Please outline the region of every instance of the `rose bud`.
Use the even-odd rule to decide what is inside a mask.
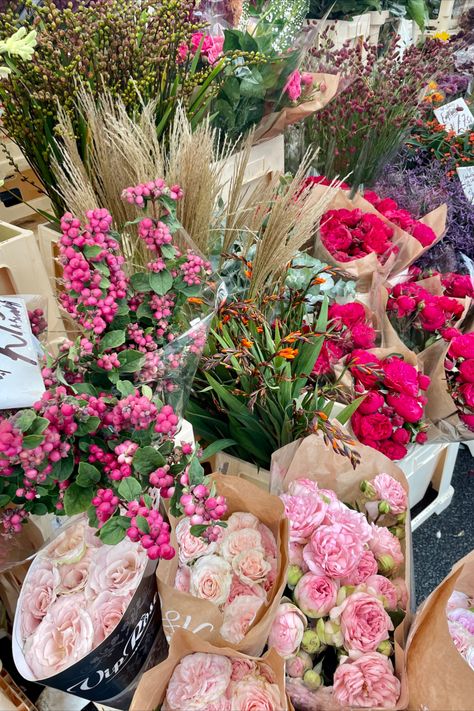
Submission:
[[[321,676],[317,672],[313,670],[309,670],[304,674],[303,681],[306,687],[312,690],[316,690],[321,686],[322,682]]]
[[[376,494],[375,488],[373,487],[369,481],[365,480],[363,480],[360,484],[360,489],[362,493],[364,493],[367,498],[371,499],[375,498]]]
[[[336,602],[336,606],[339,606],[343,603],[347,596],[351,594],[354,590],[354,586],[345,585],[340,588],[337,595]]]
[[[307,652],[300,650],[297,655],[286,660],[285,667],[286,675],[295,678],[303,678],[306,671],[312,669],[313,663],[311,657]]]
[[[397,566],[392,556],[388,554],[379,557],[378,560],[379,571],[384,574],[388,574],[392,572]]]
[[[293,564],[289,566],[288,570],[287,579],[287,583],[290,588],[294,589],[301,578],[305,575],[299,566]]]
[[[397,522],[401,524],[405,524],[406,520],[406,511],[397,516],[396,518]]]
[[[390,657],[391,656],[393,651],[392,646],[389,640],[383,640],[377,648],[377,651],[382,654],[388,657]]]
[[[381,501],[378,506],[378,509],[381,514],[389,514],[391,510],[391,509],[390,505],[388,501]]]
[[[315,629],[307,629],[304,633],[302,638],[301,647],[306,653],[311,654],[315,654],[320,649],[321,643],[320,637]]]

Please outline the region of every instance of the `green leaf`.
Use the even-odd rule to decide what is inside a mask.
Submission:
[[[123,516],[113,516],[101,527],[99,535],[101,541],[108,545],[115,545],[124,539],[127,529],[130,525],[130,519]]]
[[[33,449],[37,447],[43,443],[44,439],[43,435],[28,435],[23,438],[22,445],[24,449]]]
[[[153,312],[150,306],[147,302],[142,302],[139,306],[136,313],[138,319],[147,318],[153,318]]]
[[[147,519],[143,516],[140,515],[135,518],[137,528],[143,533],[148,534],[150,529],[149,530],[149,525]]]
[[[91,258],[97,257],[103,250],[103,248],[97,245],[87,245],[83,248],[83,252],[86,258],[90,259]]]
[[[153,392],[149,385],[142,385],[141,390],[142,395],[150,400],[152,400],[153,396]],[[155,399],[155,404],[158,410],[162,405],[159,406],[157,401]]]
[[[100,418],[96,416],[91,416],[84,422],[79,423],[76,433],[75,432],[76,436],[82,437],[86,435],[96,431],[99,426],[101,422]]]
[[[0,508],[6,506],[11,500],[10,496],[3,494],[1,495],[0,496]]]
[[[96,528],[98,527],[99,523],[97,516],[97,512],[95,507],[92,505],[87,509],[87,513],[89,524],[91,527]]]
[[[37,416],[35,411],[29,409],[21,412],[21,413],[15,421],[15,427],[25,433],[31,426],[33,422]]]
[[[122,397],[126,397],[135,393],[136,389],[132,382],[127,381],[123,381],[119,380],[115,385],[118,391],[122,396]]]
[[[67,480],[73,472],[74,466],[74,460],[73,455],[69,455],[69,456],[63,459],[56,463],[52,472],[53,478],[61,482]]]
[[[34,435],[32,434],[38,435],[42,434],[46,430],[50,424],[49,420],[46,418],[37,416],[33,422],[28,431],[29,434]]]
[[[224,32],[224,42],[223,49],[224,53],[242,49],[241,44],[242,36],[242,32],[238,30],[230,29],[226,29]]]
[[[235,440],[228,438],[224,439],[221,439],[214,442],[204,449],[199,459],[203,462],[209,459],[217,453],[222,451],[227,448],[233,446],[237,444]]]
[[[263,77],[257,69],[253,69],[250,75],[243,78],[240,85],[240,94],[245,97],[264,99],[266,92],[266,90],[263,84]]]
[[[426,20],[428,15],[427,6],[425,0],[407,0],[406,6],[409,17],[414,20],[421,30],[424,29]]]
[[[78,474],[76,478],[76,483],[81,487],[88,487],[100,481],[101,475],[100,471],[94,466],[86,462],[80,462],[78,469]]]
[[[176,255],[176,248],[171,244],[165,244],[160,247],[162,257],[165,259],[173,259]]]
[[[135,471],[142,475],[146,476],[156,469],[165,465],[166,461],[162,454],[158,450],[151,446],[145,446],[147,447],[140,448],[136,451],[132,461]]]
[[[137,272],[130,277],[130,282],[133,288],[137,292],[145,292],[149,291],[150,287],[150,283],[149,278],[150,276],[148,272]]]
[[[189,478],[190,486],[195,486],[203,482],[204,476],[204,470],[197,457],[193,457],[190,463],[188,470],[188,474]]]
[[[72,386],[74,391],[79,394],[86,394],[91,395],[95,397],[98,395],[98,391],[92,384],[88,383],[77,383]]]
[[[201,525],[195,525],[190,528],[190,532],[192,536],[199,538],[204,532],[207,528],[208,526],[204,524],[199,524]]]
[[[123,373],[132,373],[137,371],[141,369],[145,360],[145,356],[141,353],[137,351],[133,350],[126,350],[118,353],[118,359],[121,363],[120,372]]]
[[[138,480],[133,477],[125,477],[120,483],[118,487],[118,492],[121,497],[127,501],[131,501],[138,500],[142,492],[142,488]]]
[[[102,337],[100,344],[100,352],[102,353],[110,349],[114,350],[119,347],[125,343],[125,332],[121,330],[115,330],[107,333]]]
[[[64,510],[66,515],[71,516],[84,512],[89,508],[92,499],[94,495],[94,490],[91,488],[85,488],[75,483],[74,483],[66,489],[64,497]]]
[[[173,278],[171,274],[168,270],[163,270],[163,271],[151,273],[149,277],[150,285],[151,288],[156,294],[161,296],[167,293],[171,288],[173,284]]]
[[[229,102],[222,98],[216,100],[214,107],[217,115],[218,115],[219,123],[225,125],[230,129],[233,129],[235,125],[236,119],[233,106]]]
[[[336,417],[337,421],[344,425],[351,417],[360,405],[365,399],[366,395],[362,395],[344,408]]]
[[[225,82],[222,87],[222,92],[230,104],[237,104],[239,100],[240,96],[240,84],[239,80],[235,77],[231,75]]]
[[[38,516],[46,515],[48,512],[48,507],[43,503],[39,502],[35,502],[32,507],[31,509],[31,513],[35,515],[40,515]]]

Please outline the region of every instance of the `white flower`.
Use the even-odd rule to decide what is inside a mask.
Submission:
[[[22,27],[10,37],[3,41],[0,41],[0,54],[8,54],[11,56],[17,56],[25,60],[31,60],[34,53],[34,49],[37,42],[36,38],[37,36],[36,30],[32,30],[27,33],[26,27]],[[4,72],[5,68],[2,67],[1,71]]]

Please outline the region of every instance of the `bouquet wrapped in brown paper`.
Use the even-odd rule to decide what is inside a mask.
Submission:
[[[286,582],[288,549],[287,523],[282,502],[276,497],[237,477],[214,474],[212,478],[220,495],[226,497],[228,520],[233,523],[217,542],[209,544],[192,536],[189,530],[184,530],[187,521],[171,520],[173,542],[179,554],[170,561],[161,560],[157,570],[157,581],[162,607],[163,627],[168,640],[172,639],[174,632],[182,626],[218,646],[231,645],[240,652],[257,655],[262,652]],[[248,545],[254,550],[246,559]]]
[[[474,593],[474,552],[471,552],[454,566],[451,572],[425,601],[415,616],[410,632],[406,649],[409,692],[409,711],[467,711],[474,707],[474,672],[455,646],[448,625],[447,609],[453,592],[463,593],[472,600]]]
[[[376,557],[380,574],[375,580],[380,581],[382,574],[395,578],[404,578],[408,598],[401,603],[401,609],[410,610],[409,602],[411,563],[411,540],[409,516],[406,512],[408,484],[402,471],[382,454],[362,445],[357,445],[361,458],[354,470],[348,458],[341,457],[325,444],[321,436],[315,434],[289,445],[274,453],[271,470],[273,491],[290,493],[284,499],[290,519],[290,563],[299,558],[298,542],[308,531],[315,512],[307,501],[311,496],[311,482],[315,482],[329,511],[335,512],[335,524],[323,523],[310,538],[302,553],[302,559],[310,569],[296,584],[294,595],[296,601],[309,617],[310,630],[315,622],[316,635],[329,635],[325,643],[350,650],[356,648],[368,655],[370,663],[381,661],[370,656],[371,647],[364,646],[371,633],[365,638],[364,645],[354,647],[346,637],[348,633],[347,621],[341,621],[340,631],[337,625],[337,608],[325,608],[315,614],[311,608],[321,604],[323,593],[309,592],[316,581],[305,581],[313,572],[314,562],[318,560],[319,540],[331,535],[334,541],[324,548],[324,567],[325,584],[331,575],[325,567],[336,556],[341,567],[348,566],[340,533],[354,526],[369,536],[366,555],[371,559],[371,552]],[[397,613],[394,617],[394,655],[395,671],[400,683],[399,694],[390,693],[389,697],[399,699],[389,708],[404,709],[407,703],[407,686],[404,662],[404,649],[408,628],[408,614],[400,619]],[[305,686],[305,675],[302,681],[289,680],[289,694],[295,707],[307,711],[327,708],[342,709],[340,705],[331,700],[328,688],[319,687],[313,696]],[[351,600],[351,595],[361,596],[372,591],[373,579],[362,574],[362,584],[355,589],[343,578],[337,596],[337,605],[357,605],[360,600]],[[360,514],[341,506],[341,501],[350,506],[358,505],[357,512],[367,510],[368,518],[373,521],[371,533],[367,533],[359,520]],[[383,536],[387,549],[380,559],[379,536]],[[405,520],[405,536],[400,540],[391,533],[387,526],[401,534]],[[313,630],[302,643],[303,650],[314,651],[306,647]],[[352,624],[356,624],[358,613],[354,607]],[[383,693],[374,692],[370,698],[383,698]],[[334,636],[341,632],[344,640],[337,642]],[[333,514],[326,512],[327,522],[333,521]],[[337,578],[338,568],[332,566],[333,576]],[[349,664],[358,656],[349,654]],[[330,491],[336,494],[338,502],[332,499]],[[327,616],[330,609],[328,620],[312,619]],[[353,694],[348,687],[347,699]],[[335,554],[340,545],[340,558]],[[316,665],[317,676],[322,673]],[[356,549],[347,542],[352,551]],[[396,609],[387,604],[388,609]]]
[[[401,272],[408,267],[443,236],[446,222],[446,206],[442,205],[424,217],[419,221],[433,228],[436,238],[431,245],[425,247],[413,236],[396,225],[392,223],[358,192],[351,200],[348,191],[316,184],[312,189],[319,191],[323,196],[328,190],[334,195],[328,210],[322,218],[315,246],[315,255],[322,260],[336,266],[358,281],[358,290],[363,293],[369,291],[373,276],[377,274],[386,279]],[[366,247],[355,250],[359,255],[346,256],[344,260],[337,258],[337,254],[342,254],[355,244],[353,239],[357,231],[357,240]],[[329,211],[346,211],[330,216]],[[337,222],[333,229],[333,220]]]
[[[208,709],[233,710],[237,708],[273,709],[277,711],[290,711],[291,707],[286,698],[284,684],[284,660],[272,649],[261,658],[247,656],[229,647],[217,647],[190,632],[181,629],[174,634],[166,660],[143,675],[131,704],[130,711],[153,711],[162,705],[170,711],[184,711],[198,707],[191,702],[198,700],[202,703],[208,698]]]

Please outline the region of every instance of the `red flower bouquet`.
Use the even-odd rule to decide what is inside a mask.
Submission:
[[[351,355],[349,369],[354,379],[355,389],[358,396],[365,394],[365,398],[350,420],[356,437],[364,444],[373,447],[393,460],[402,459],[407,453],[407,445],[414,442],[423,444],[427,438],[423,421],[424,409],[427,399],[421,392],[427,389],[430,383],[430,378],[418,372],[416,367],[397,355],[389,355],[379,358],[374,354],[364,350],[355,350]]]
[[[349,210],[344,208],[335,210],[330,210],[322,216],[320,230],[322,243],[334,258],[341,262],[348,262],[365,257],[371,253],[375,253],[380,264],[384,265],[390,255],[398,253],[399,248],[391,242],[394,232],[393,228],[376,215],[371,213],[365,213],[360,209]]]
[[[459,419],[474,433],[474,333],[457,336],[451,341],[444,364],[449,392],[458,410]]]
[[[374,191],[365,191],[364,198],[368,201],[383,215],[392,223],[396,225],[417,239],[423,247],[429,247],[437,238],[435,231],[428,225],[414,218],[410,212],[404,209],[400,209],[396,201],[390,198],[381,199]]]
[[[424,272],[419,267],[411,266],[408,271],[410,276],[410,281],[416,281],[425,278],[435,276],[439,276],[443,289],[444,296],[459,298],[474,297],[474,282],[471,274],[461,274],[449,272],[443,274],[437,271],[431,270]]]

